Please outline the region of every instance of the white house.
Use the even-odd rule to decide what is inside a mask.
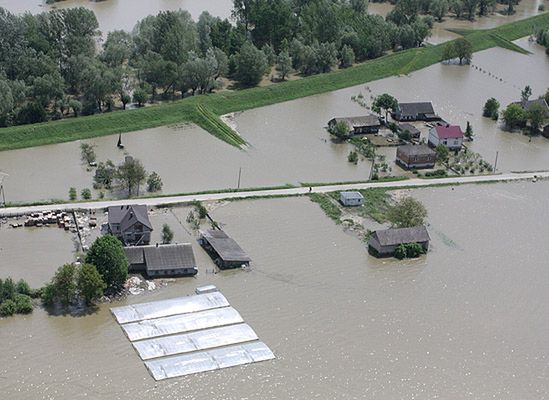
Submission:
[[[440,144],[443,144],[451,150],[460,149],[463,142],[464,134],[459,126],[445,125],[440,125],[432,128],[429,132],[428,144],[433,147],[435,147]]]

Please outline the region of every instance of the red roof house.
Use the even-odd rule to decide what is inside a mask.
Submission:
[[[460,127],[456,125],[439,125],[432,128],[429,133],[429,137],[428,142],[430,146],[435,147],[440,144],[446,145],[449,149],[460,149],[463,142],[464,134]]]

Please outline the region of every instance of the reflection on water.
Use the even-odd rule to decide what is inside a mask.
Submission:
[[[549,182],[481,185],[421,189],[411,192],[428,208],[432,246],[428,256],[413,261],[377,260],[368,256],[363,244],[326,218],[318,206],[305,198],[297,198],[231,202],[211,213],[253,258],[253,270],[206,274],[207,256],[195,246],[200,272],[197,278],[183,279],[160,291],[113,304],[118,305],[190,294],[198,284],[216,284],[277,355],[276,361],[154,383],[110,314],[108,305],[102,306],[97,314],[80,318],[50,317],[39,309],[30,316],[0,320],[0,386],[6,399],[63,398],[127,399],[136,397],[191,399],[355,399],[432,398],[508,400],[542,398],[549,392],[547,335],[549,320],[545,307],[549,302],[545,220],[549,218],[545,200],[549,195]]]

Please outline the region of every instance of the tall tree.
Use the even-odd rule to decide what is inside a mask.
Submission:
[[[115,237],[111,235],[106,235],[100,237],[95,240],[87,254],[85,259],[85,263],[94,265],[106,284],[108,290],[113,291],[119,290],[126,280],[128,272],[128,260],[124,252],[122,243]]]
[[[140,161],[130,156],[127,156],[124,162],[117,167],[116,173],[115,177],[120,187],[128,191],[128,196],[131,197],[134,193],[139,196],[140,185],[144,183],[147,175],[145,169]]]
[[[398,107],[398,103],[397,99],[390,95],[386,93],[378,96],[374,99],[372,106],[372,110],[379,114],[383,110],[385,113],[385,118],[387,122],[389,111],[395,112]]]
[[[77,288],[86,305],[90,305],[102,296],[107,286],[94,265],[88,264],[83,264],[78,272],[77,283]]]
[[[236,64],[235,78],[244,85],[251,86],[258,84],[261,80],[267,69],[267,60],[265,54],[251,43],[247,42],[241,48],[239,53],[234,56],[235,66]]]
[[[427,211],[421,202],[411,197],[405,197],[389,208],[387,215],[387,217],[394,227],[402,228],[409,227],[413,227],[423,225],[427,216]]]

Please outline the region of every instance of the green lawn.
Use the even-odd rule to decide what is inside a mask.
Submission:
[[[308,77],[303,79],[275,84],[270,86],[193,97],[171,103],[167,103],[138,109],[68,119],[32,125],[26,125],[0,129],[0,151],[83,139],[156,127],[175,123],[192,122],[219,138],[234,146],[242,146],[245,141],[220,120],[219,116],[231,112],[245,110],[282,102],[353,86],[395,75],[404,74],[427,67],[440,61],[444,44],[389,54],[348,69]],[[497,46],[524,53],[524,50],[510,42],[530,34],[537,28],[549,28],[549,12],[533,17],[488,30],[462,30],[458,32],[471,41],[475,52]]]

